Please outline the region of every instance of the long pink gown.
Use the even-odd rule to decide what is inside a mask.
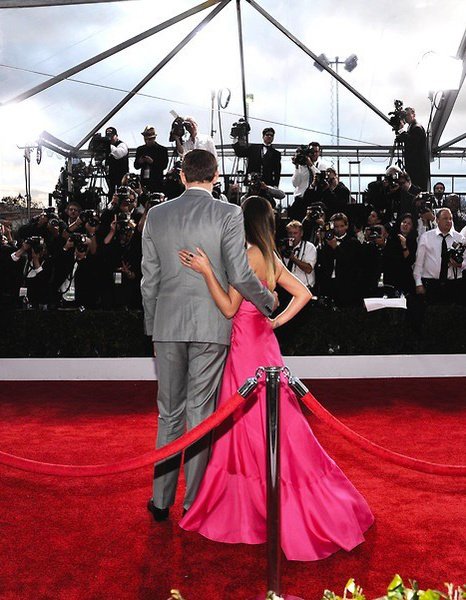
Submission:
[[[364,541],[364,533],[373,522],[374,518],[365,500],[319,444],[302,412],[295,396],[288,386],[281,385],[281,541],[283,550],[288,560],[312,561],[324,558],[342,548],[348,551]],[[265,436],[266,424],[265,385],[262,379],[255,391],[242,406],[216,430],[211,458],[195,501],[181,521],[180,526],[186,530],[195,531],[212,540],[227,543],[259,544],[266,542],[266,451]],[[283,362],[277,340],[266,318],[249,302],[243,301],[233,320],[231,345],[224,372],[219,399],[219,405],[227,401],[246,379],[254,375],[258,366],[282,366]]]

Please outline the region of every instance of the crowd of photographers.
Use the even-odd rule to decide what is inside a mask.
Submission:
[[[213,193],[219,200],[241,204],[247,195],[264,195],[276,211],[276,243],[286,265],[314,294],[330,304],[343,307],[362,305],[363,298],[382,295],[395,297],[400,295],[435,302],[466,302],[466,296],[463,276],[466,223],[457,195],[446,195],[443,183],[437,182],[431,195],[413,184],[407,172],[393,166],[368,186],[362,203],[354,203],[348,188],[339,180],[337,171],[322,160],[320,143],[316,142],[298,147],[292,159],[294,166],[292,182],[295,189],[293,202],[288,207],[282,202],[286,195],[280,190],[281,154],[273,146],[275,131],[271,126],[263,129],[263,144],[248,144],[249,124],[240,120],[232,129],[236,156],[247,159],[245,190],[233,182],[223,195],[218,188]],[[165,174],[169,161],[167,148],[157,144],[155,127],[148,126],[143,130],[144,144],[137,148],[134,167],[140,174],[129,173],[128,147],[119,139],[115,127],[107,127],[105,137],[95,135],[90,146],[95,162],[106,163],[110,198],[104,209],[90,208],[74,199],[47,209],[13,233],[7,221],[0,225],[0,303],[5,308],[141,308],[141,237],[147,211],[153,206],[183,192],[177,164]],[[179,158],[196,146],[215,152],[211,137],[200,134],[194,118],[176,118],[169,138],[175,142]]]

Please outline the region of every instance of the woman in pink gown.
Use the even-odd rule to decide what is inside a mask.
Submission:
[[[281,544],[287,559],[305,561],[322,559],[342,548],[348,551],[364,541],[364,533],[373,522],[373,516],[365,500],[319,444],[301,410],[295,395],[286,385],[281,385]],[[211,458],[194,502],[179,524],[183,529],[197,532],[212,540],[227,543],[259,544],[266,542],[266,424],[265,385],[262,379],[255,391],[240,408],[215,431]],[[218,284],[207,257],[199,248],[196,256],[185,251],[179,252],[182,263],[203,274],[217,305],[227,317],[233,316],[231,344],[225,367],[219,398],[219,406],[226,402],[248,377],[254,376],[258,366],[282,366],[283,362],[273,328],[285,323],[304,306],[311,296],[305,287],[287,271],[273,253],[273,213],[267,200],[252,196],[245,203],[244,214],[250,264],[264,284],[272,287],[277,282],[290,292],[293,298],[287,308],[272,321],[264,317],[254,305],[244,300],[231,287],[228,294]],[[266,236],[266,248],[260,230],[265,228],[270,232]]]

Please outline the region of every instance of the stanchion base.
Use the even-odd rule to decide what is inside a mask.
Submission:
[[[286,594],[285,594],[280,597],[284,599],[285,600],[304,600],[303,598],[292,595]],[[249,599],[250,600],[265,600],[265,594],[259,594],[254,597]]]

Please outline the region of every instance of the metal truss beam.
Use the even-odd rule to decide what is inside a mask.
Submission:
[[[307,47],[269,14],[259,5],[253,0],[245,0],[252,6],[263,16],[286,36],[290,40],[295,44],[316,62],[342,85],[346,88],[362,102],[386,122],[390,124],[389,118],[345,80],[325,63],[321,61],[319,57]]]
[[[94,128],[77,144],[76,149],[80,148],[124,106],[177,54],[194,36],[218,14],[231,0],[221,0],[213,10],[180,42],[162,59],[155,68],[151,71],[113,108],[108,114],[104,116]]]
[[[432,121],[431,133],[432,137],[432,151],[435,156],[441,148],[445,148],[459,140],[456,138],[440,147],[438,145],[460,91],[466,77],[466,28],[457,52],[457,58],[463,60],[463,69],[460,84],[458,90],[448,90],[443,96],[440,105],[435,114]],[[459,138],[464,139],[464,136]]]
[[[220,2],[220,0],[206,0],[206,1],[184,12],[121,43],[69,69],[34,87],[6,101],[0,105],[4,105],[12,103],[18,103],[43,91],[87,68],[151,36],[179,22]]]
[[[129,1],[127,0],[51,0],[47,1],[41,0],[0,0],[0,9],[9,8],[26,8],[45,7],[65,5],[95,4],[106,2],[112,2]]]

